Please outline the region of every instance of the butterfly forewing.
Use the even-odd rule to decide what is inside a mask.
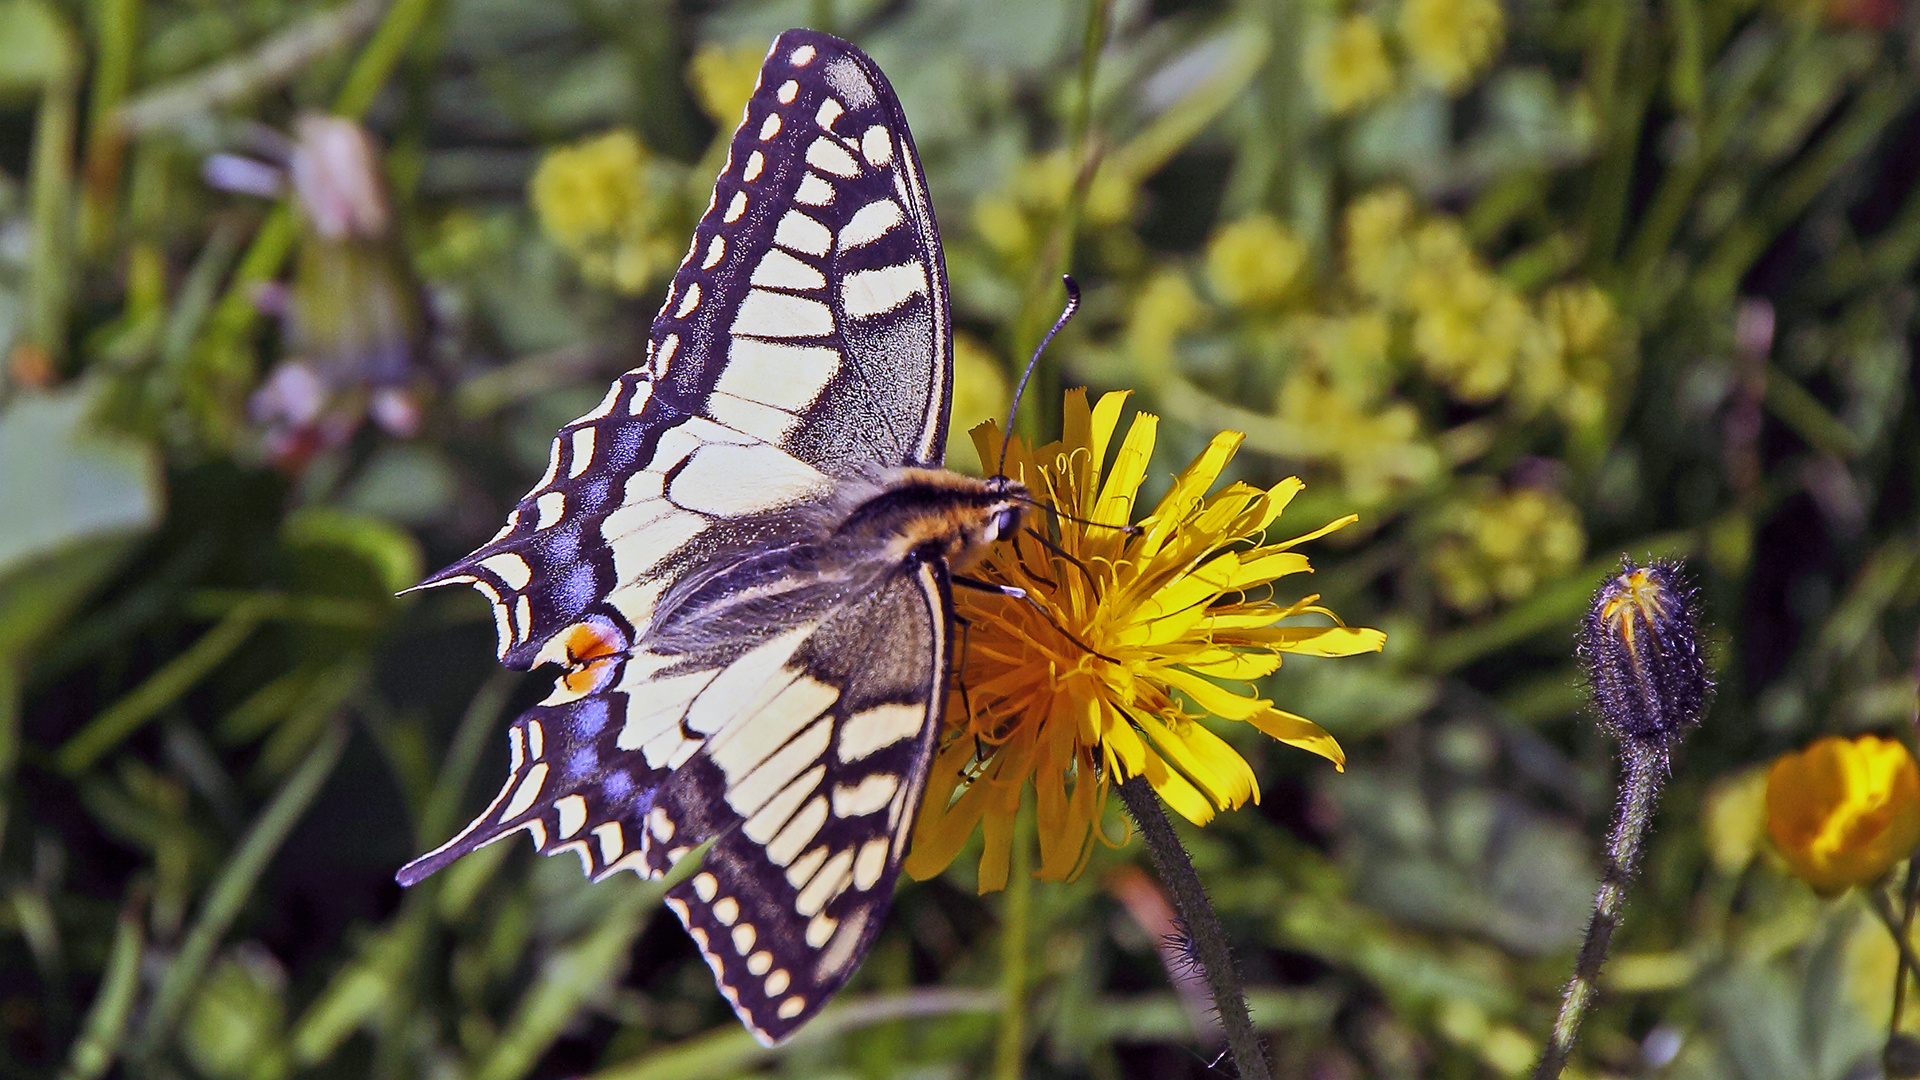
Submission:
[[[928,196],[904,118],[886,80],[864,55],[828,36],[791,30],[776,40],[731,146],[729,159],[653,327],[647,363],[623,375],[595,409],[559,431],[547,470],[492,542],[427,581],[472,583],[493,603],[503,662],[531,667],[555,634],[589,614],[604,614],[643,630],[663,583],[786,527],[782,514],[825,493],[835,478],[869,476],[890,467],[939,464],[944,444],[951,350],[945,275]]]
[[[492,541],[425,584],[470,583],[491,601],[505,664],[563,666],[553,693],[510,727],[510,778],[484,813],[452,840],[400,871],[407,885],[484,844],[524,829],[543,852],[575,851],[590,877],[625,869],[656,878],[697,845],[714,840],[701,869],[668,895],[742,1019],[764,1042],[781,1038],[807,1019],[844,983],[880,928],[920,797],[945,689],[949,605],[944,563],[848,546],[824,523],[847,491],[872,490],[898,468],[938,466],[945,435],[951,347],[945,276],[929,199],[900,107],[882,74],[862,53],[827,35],[792,30],[774,41],[710,203],[653,326],[646,362],[618,378],[598,407],[559,431],[545,473]]]

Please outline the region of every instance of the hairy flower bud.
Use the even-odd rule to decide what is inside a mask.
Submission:
[[[1627,558],[1618,573],[1604,583],[1594,596],[1581,632],[1580,650],[1600,723],[1620,740],[1655,749],[1665,749],[1701,719],[1714,689],[1699,645],[1694,595],[1677,562],[1655,562],[1640,568]]]

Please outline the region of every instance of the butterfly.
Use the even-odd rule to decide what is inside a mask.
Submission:
[[[396,875],[408,886],[483,845],[524,829],[543,853],[575,852],[595,880],[626,869],[652,879],[710,840],[701,868],[665,894],[745,1026],[770,1046],[803,1025],[847,980],[880,931],[923,792],[944,711],[953,649],[952,568],[1019,527],[1031,498],[1015,479],[969,477],[942,469],[951,385],[951,327],[945,270],[927,188],[899,101],[875,62],[845,41],[795,29],[774,40],[710,201],[651,331],[645,363],[620,376],[597,407],[558,431],[546,471],[491,541],[422,585],[470,584],[490,601],[505,665],[558,665],[553,693],[509,726],[510,775],[494,801],[464,830]]]

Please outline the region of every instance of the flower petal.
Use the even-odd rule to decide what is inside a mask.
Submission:
[[[942,873],[958,854],[979,823],[986,806],[984,790],[977,793],[966,782],[962,771],[973,753],[970,740],[957,739],[937,756],[929,772],[928,787],[922,802],[903,869],[916,880],[925,880]],[[950,802],[955,787],[964,787],[960,799]]]
[[[1210,650],[1201,657],[1184,659],[1180,662],[1185,669],[1212,679],[1251,680],[1269,676],[1281,666],[1280,657],[1273,652],[1239,652],[1223,649]]]
[[[1098,479],[1099,471],[1104,468],[1109,447],[1125,403],[1131,396],[1131,391],[1117,391],[1103,394],[1094,409],[1089,422],[1089,440],[1084,444],[1090,448],[1090,457],[1095,473],[1093,479]],[[1085,399],[1085,390],[1080,392],[1082,404]]]
[[[1161,755],[1193,783],[1218,810],[1236,809],[1251,797],[1257,799],[1257,787],[1254,775],[1247,763],[1222,740],[1196,722],[1179,720],[1169,723],[1153,716],[1140,716],[1139,722]]]
[[[1382,651],[1386,635],[1378,629],[1337,627],[1275,627],[1237,631],[1234,636],[1240,640],[1268,643],[1282,651],[1308,656],[1339,657]]]
[[[1269,706],[1260,713],[1247,718],[1247,722],[1262,732],[1279,741],[1319,755],[1334,763],[1339,770],[1344,771],[1345,753],[1332,735],[1310,720]]]
[[[1206,825],[1215,815],[1214,805],[1178,771],[1172,769],[1156,754],[1151,754],[1148,759],[1145,775],[1151,787],[1167,806],[1195,825]]]
[[[1209,680],[1169,666],[1158,670],[1157,674],[1170,686],[1182,692],[1204,711],[1228,720],[1246,720],[1271,705],[1260,698],[1237,694]]]
[[[1137,413],[1102,485],[1097,503],[1087,515],[1093,522],[1111,526],[1123,526],[1129,523],[1135,504],[1139,487],[1144,478],[1156,439],[1158,417],[1147,413]]]
[[[1193,509],[1202,504],[1202,496],[1211,487],[1246,436],[1237,432],[1221,432],[1212,439],[1207,448],[1176,476],[1174,484],[1143,522],[1147,532],[1138,540],[1137,557],[1144,559],[1153,558],[1176,533],[1176,526],[1193,516]],[[1210,535],[1204,538],[1210,543],[1218,543],[1221,538]]]
[[[1359,514],[1350,514],[1320,528],[1285,541],[1277,546],[1289,548],[1332,533],[1358,521]]]

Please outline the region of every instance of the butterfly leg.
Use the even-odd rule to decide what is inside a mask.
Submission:
[[[955,574],[950,579],[953,584],[983,592],[993,593],[1017,600],[1026,599],[1028,595],[1026,590],[1012,586],[999,585]]]
[[[1092,648],[1056,621],[1046,609],[1025,590],[1015,587],[998,585],[953,574],[951,580],[955,584],[1024,601],[1065,637],[1088,653],[1114,663],[1118,661]],[[1067,556],[1072,561],[1091,577],[1091,572],[1083,565]],[[1050,549],[1059,550],[1043,538],[1041,538]]]
[[[973,716],[968,688],[964,678],[965,664],[970,643],[970,633],[973,622],[956,612],[951,616],[961,629],[962,640],[959,652],[951,675],[962,699],[963,711],[971,728]]]

